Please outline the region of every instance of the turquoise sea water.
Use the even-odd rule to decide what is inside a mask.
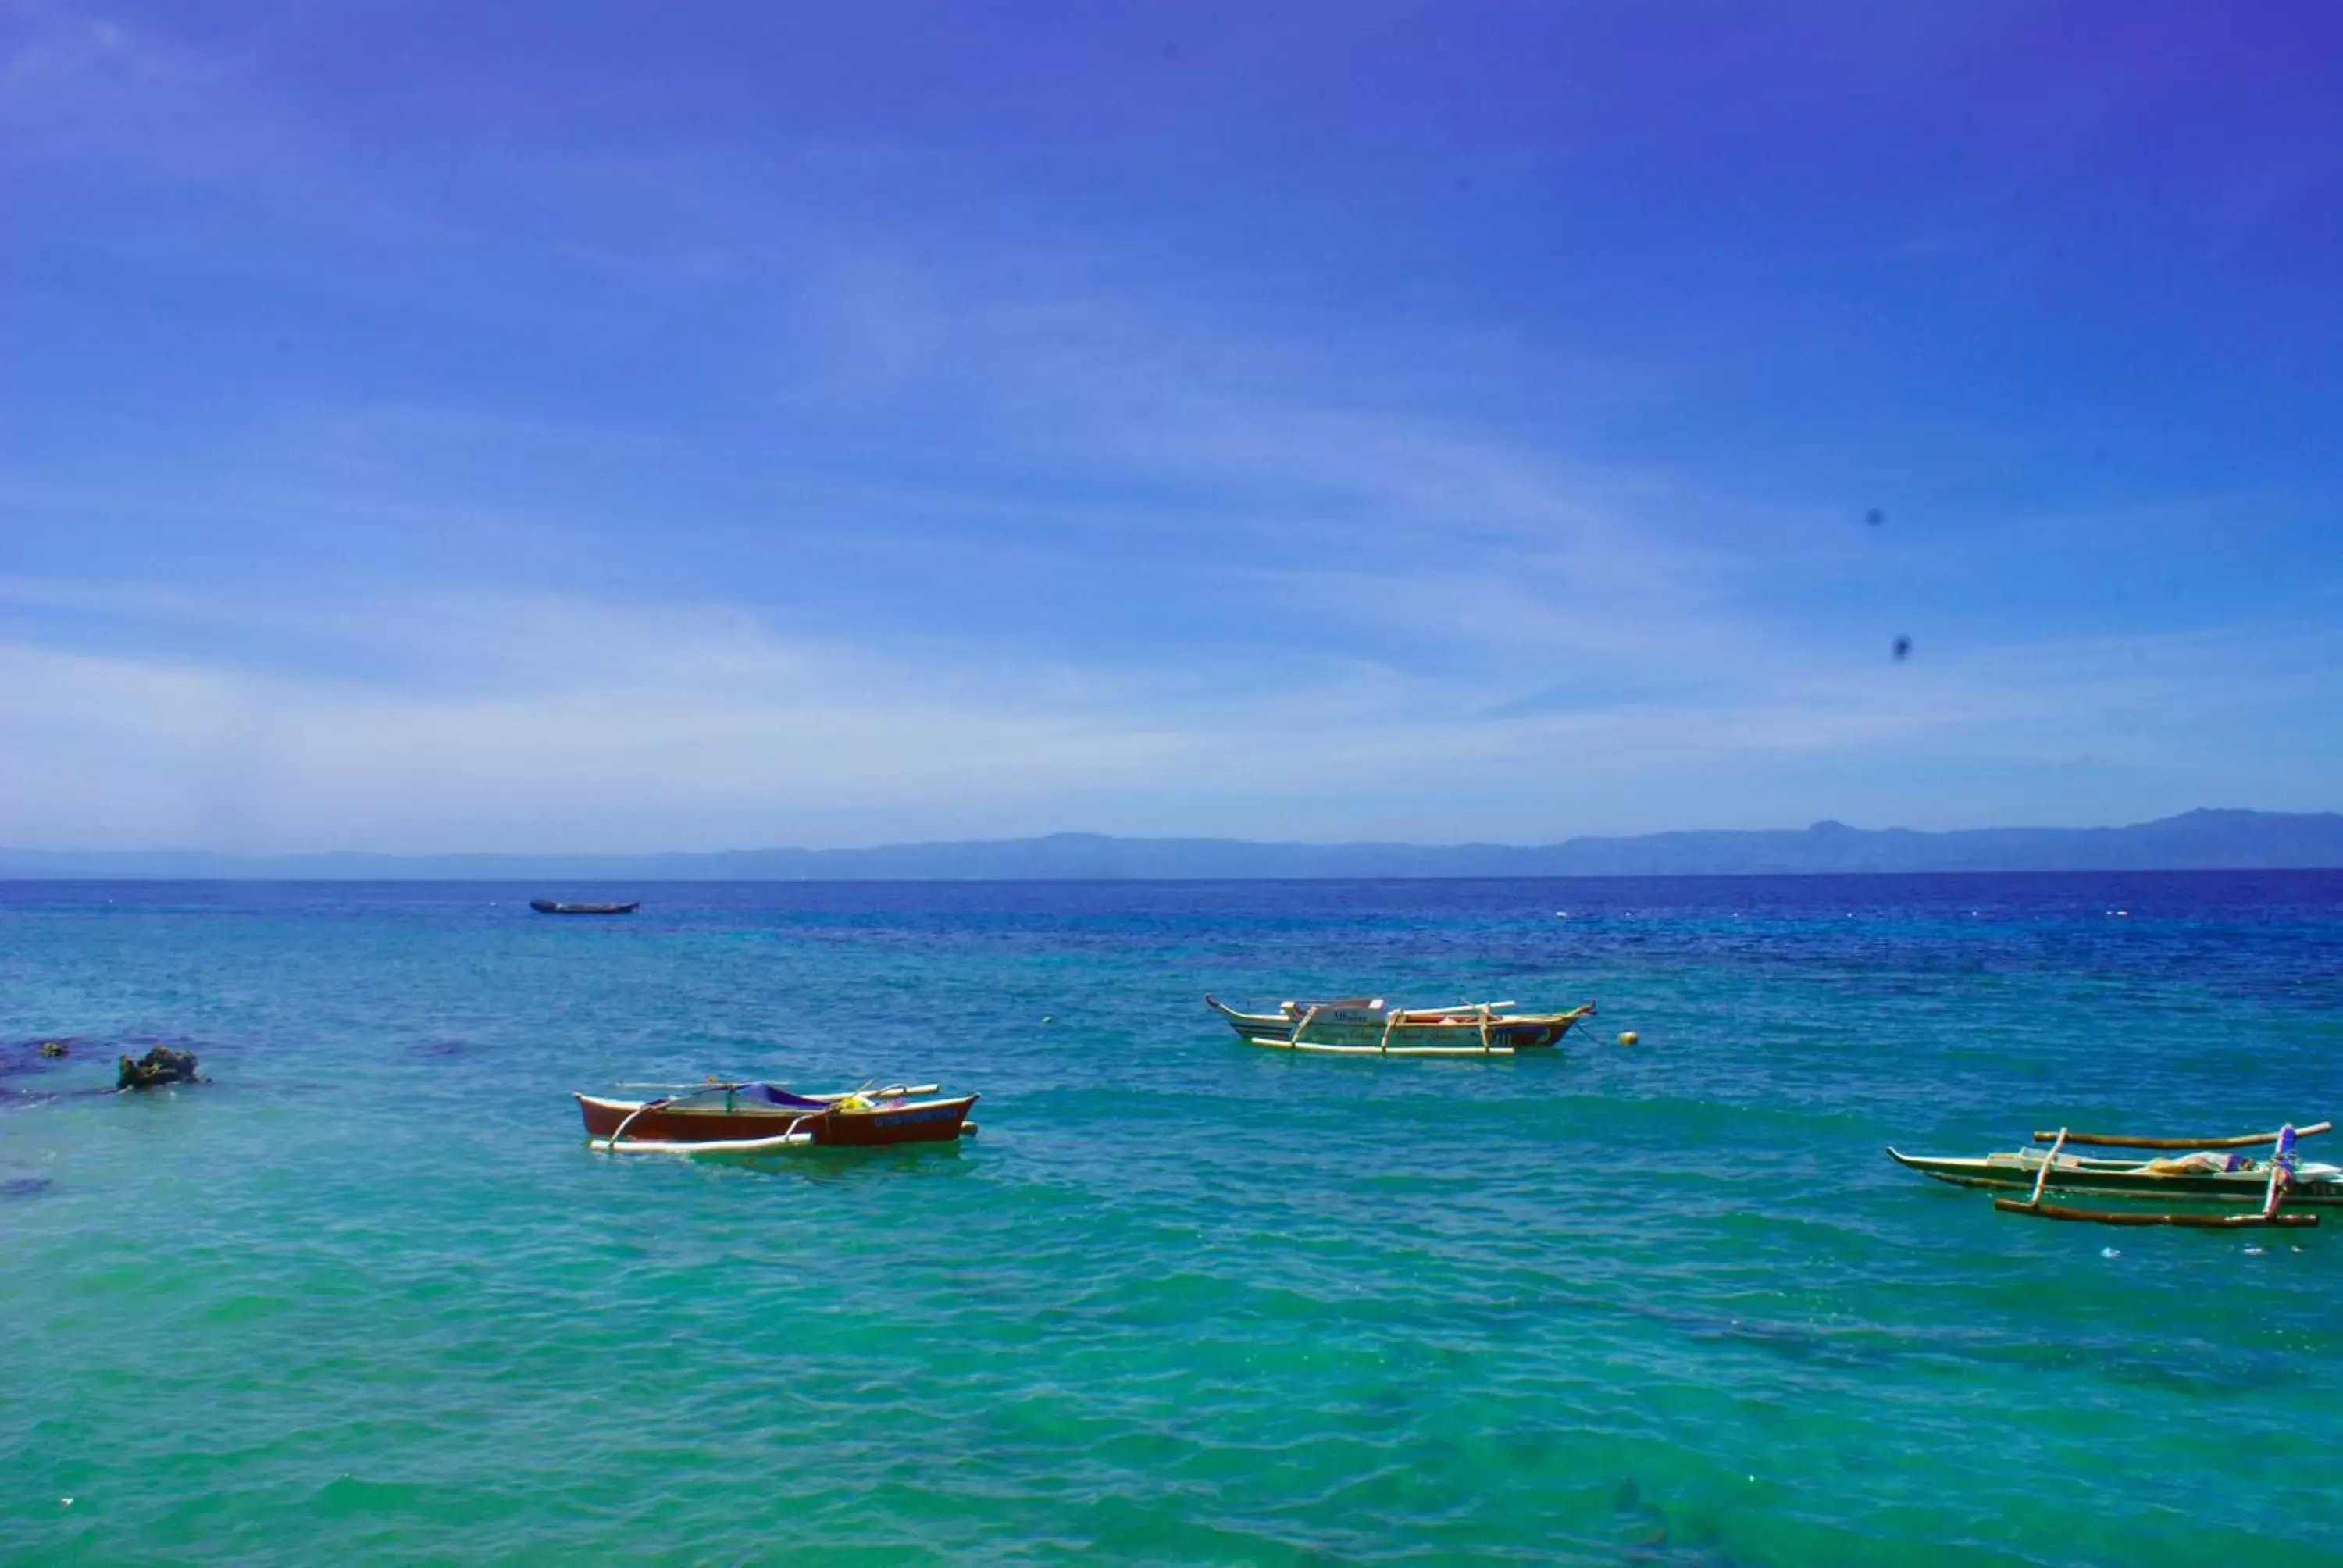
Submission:
[[[1648,1564],[2343,1563],[2343,1234],[2114,1231],[2015,1218],[1889,1165],[1880,1145],[1977,1153],[2061,1122],[2121,1131],[2238,1131],[2343,1113],[2343,874],[1473,883],[643,886],[631,920],[537,918],[525,899],[618,890],[456,886],[5,885],[0,910],[0,1562],[1573,1562]],[[725,1163],[613,1159],[587,1151],[568,1091],[714,1073],[769,1075],[810,1090],[904,1076],[981,1091],[980,1138],[955,1148]],[[1340,992],[1603,1007],[1556,1057],[1488,1062],[1300,1060],[1242,1046],[1201,1007],[1203,990],[1242,1001]],[[179,1092],[106,1097],[114,1050],[154,1038],[196,1046],[216,1082]],[[65,1065],[42,1070],[29,1041],[82,1038]]]

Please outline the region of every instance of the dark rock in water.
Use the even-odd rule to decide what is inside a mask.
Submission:
[[[193,1051],[176,1050],[158,1045],[149,1050],[143,1059],[135,1060],[126,1054],[120,1056],[117,1088],[123,1090],[148,1088],[161,1084],[206,1081],[197,1071],[198,1059]]]
[[[85,1043],[71,1037],[45,1036],[0,1041],[0,1076],[41,1072],[53,1069],[61,1060],[70,1057],[75,1044]]]
[[[52,1184],[51,1179],[44,1177],[25,1177],[19,1178],[0,1179],[0,1198],[30,1198],[46,1191]]]

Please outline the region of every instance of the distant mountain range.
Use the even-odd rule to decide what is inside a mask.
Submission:
[[[348,853],[256,857],[195,851],[0,851],[0,878],[560,881],[875,879],[934,880],[1572,877],[1977,871],[2343,868],[2343,814],[2198,809],[2144,824],[2102,829],[2009,828],[1936,832],[1860,829],[1826,820],[1802,830],[1683,831],[1627,838],[1584,837],[1544,846],[1258,842],[1205,839],[1127,839],[1071,832],[1025,839],[903,844],[845,849],[769,849],[631,855],[384,855]]]

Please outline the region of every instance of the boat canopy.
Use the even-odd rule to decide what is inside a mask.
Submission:
[[[761,1105],[782,1109],[821,1111],[830,1109],[830,1101],[798,1095],[779,1085],[762,1081],[733,1084],[719,1084],[677,1097],[669,1103],[677,1107],[719,1103],[729,1109],[744,1105]]]

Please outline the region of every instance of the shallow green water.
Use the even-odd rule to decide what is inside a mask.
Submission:
[[[2343,1111],[2343,876],[1462,884],[655,888],[633,920],[546,920],[508,888],[96,886],[0,888],[0,1040],[85,1036],[75,1060],[48,1071],[12,1046],[0,1118],[0,1561],[63,1562],[1503,1561],[1681,1563],[2182,1563],[2247,1553],[2343,1563],[2343,1492],[2328,1477],[2343,1431],[2343,1236],[2115,1231],[2022,1220],[1891,1167],[1880,1144],[1974,1153],[2054,1124],[2233,1131]],[[808,1089],[909,1076],[982,1091],[980,1137],[960,1148],[729,1163],[611,1160],[586,1150],[567,1091],[713,1072],[768,1074]],[[1249,1001],[1329,992],[1601,1002],[1599,1028],[1554,1059],[1486,1062],[1301,1060],[1238,1045],[1199,1005],[1204,990]],[[176,1094],[90,1097],[121,1040],[193,1041],[216,1081]]]

